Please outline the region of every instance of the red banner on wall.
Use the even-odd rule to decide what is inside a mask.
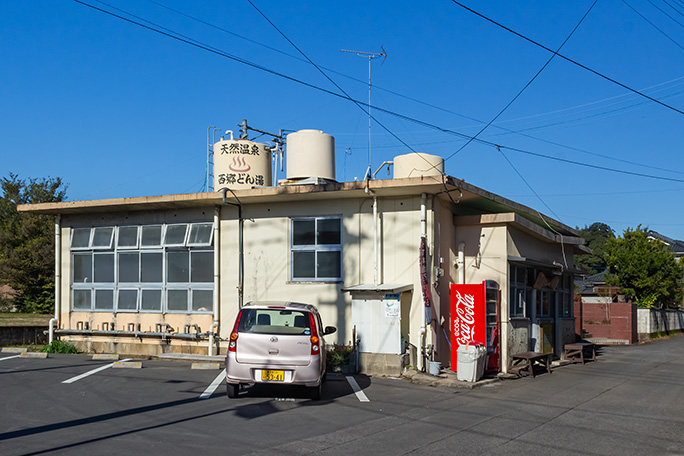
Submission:
[[[485,287],[484,282],[479,284],[451,284],[451,323],[450,327],[451,347],[451,362],[452,370],[456,371],[458,348],[462,345],[477,343],[486,344]]]

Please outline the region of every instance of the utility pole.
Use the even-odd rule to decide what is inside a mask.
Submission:
[[[368,168],[366,174],[370,179],[372,170],[371,165],[371,61],[376,58],[383,57],[383,63],[387,55],[384,49],[381,46],[382,52],[378,53],[362,51],[355,51],[342,49],[341,52],[354,53],[357,55],[368,59],[368,135]]]

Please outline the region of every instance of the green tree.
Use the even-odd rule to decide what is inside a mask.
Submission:
[[[684,276],[684,266],[676,260],[674,254],[667,245],[658,240],[648,238],[647,230],[639,226],[635,229],[626,229],[622,237],[608,240],[606,244],[606,260],[609,272],[605,277],[607,285],[619,286],[622,293],[636,301],[640,306],[660,306],[676,308],[681,305],[683,292],[682,287]]]
[[[606,263],[605,259],[606,249],[606,242],[610,239],[615,239],[614,230],[609,225],[599,222],[595,222],[590,226],[586,226],[581,229],[577,228],[582,238],[586,240],[587,246],[591,249],[593,253],[589,255],[580,255],[575,258],[576,265],[589,271],[588,275],[593,275],[606,270]]]
[[[3,178],[0,184],[2,194],[0,198],[0,283],[10,286],[19,293],[14,299],[14,303],[20,311],[34,313],[50,313],[54,307],[54,219],[49,216],[17,212],[17,204],[26,204],[64,201],[67,189],[60,178],[51,178],[23,180],[11,172],[8,177]]]

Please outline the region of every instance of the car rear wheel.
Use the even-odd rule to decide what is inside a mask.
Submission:
[[[310,397],[312,400],[317,401],[321,399],[322,387],[322,382],[317,386],[308,388]]]
[[[226,391],[227,397],[232,398],[237,398],[239,393],[240,385],[238,384],[234,384],[226,383]]]

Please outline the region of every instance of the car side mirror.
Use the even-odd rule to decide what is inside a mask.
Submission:
[[[336,327],[332,326],[326,326],[324,330],[323,334],[326,335],[332,334],[336,332]]]

